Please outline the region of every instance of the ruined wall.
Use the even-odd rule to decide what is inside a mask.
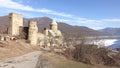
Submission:
[[[23,26],[23,16],[21,14],[11,13],[9,15],[9,22],[8,33],[12,35],[19,35],[20,34],[19,29],[20,26]]]
[[[28,27],[24,27],[20,26],[19,30],[20,34],[19,37],[22,39],[28,39]]]
[[[44,28],[44,35],[48,36],[48,29],[46,28]]]
[[[30,44],[35,45],[37,44],[38,36],[37,37],[38,31],[37,22],[32,20],[29,21],[29,26],[28,39],[30,42]]]

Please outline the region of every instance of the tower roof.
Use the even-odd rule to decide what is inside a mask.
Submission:
[[[51,25],[57,25],[57,23],[55,19],[53,19]]]

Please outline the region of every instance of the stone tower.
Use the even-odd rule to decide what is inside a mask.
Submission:
[[[37,22],[36,21],[30,20],[29,23],[29,28],[28,35],[28,39],[30,42],[30,44],[35,45],[37,45],[37,39],[38,41],[37,35],[38,31]]]
[[[57,31],[58,30],[58,26],[55,20],[56,19],[53,19],[51,24],[50,25],[50,29],[54,31]]]
[[[16,36],[20,34],[19,30],[20,26],[23,26],[23,16],[20,14],[14,13],[10,13],[9,16],[9,21],[8,34],[15,35],[16,35]]]

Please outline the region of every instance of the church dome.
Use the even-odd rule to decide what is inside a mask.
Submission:
[[[55,19],[53,19],[51,25],[57,25],[57,23]]]

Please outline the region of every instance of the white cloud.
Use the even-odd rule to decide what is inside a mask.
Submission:
[[[36,9],[26,5],[20,4],[11,0],[0,0],[0,7],[3,7],[13,9],[20,10],[29,11],[36,12],[40,12],[48,14],[56,15],[66,17],[72,17],[74,15],[69,14],[61,13],[63,12],[58,12],[53,10],[45,9],[41,8],[43,9]]]
[[[14,2],[11,0],[0,0],[0,6],[3,7],[13,9],[23,10],[28,11],[33,11],[35,10],[31,7],[22,5],[23,4],[19,4],[15,2]]]
[[[0,7],[8,8],[14,10],[21,10],[28,11],[37,12],[49,14],[54,15],[65,17],[70,19],[57,19],[60,21],[66,22],[70,22],[83,23],[91,23],[92,24],[106,22],[120,22],[120,19],[108,19],[94,20],[89,19],[85,18],[81,18],[71,14],[67,14],[62,12],[58,12],[56,11],[43,8],[39,9],[36,9],[30,6],[21,4],[13,1],[14,0],[0,0]]]
[[[98,20],[92,20],[84,18],[77,18],[77,20],[75,21],[82,23],[96,23],[100,21]]]
[[[104,19],[101,21],[110,22],[120,22],[120,19],[119,18],[115,19],[114,18],[112,19]]]
[[[120,19],[118,18],[105,19],[94,20],[90,19],[82,18],[77,17],[79,18],[76,18],[76,22],[81,23],[95,23],[93,24],[98,23],[104,23],[102,22],[106,23],[110,22],[114,23],[118,23],[119,22],[120,24]]]
[[[34,11],[39,12],[50,14],[61,16],[66,17],[72,17],[74,15],[62,13],[61,12],[57,12],[53,10],[43,9],[37,9]]]
[[[69,19],[67,19],[57,18],[52,18],[55,19],[60,22],[74,22]]]

